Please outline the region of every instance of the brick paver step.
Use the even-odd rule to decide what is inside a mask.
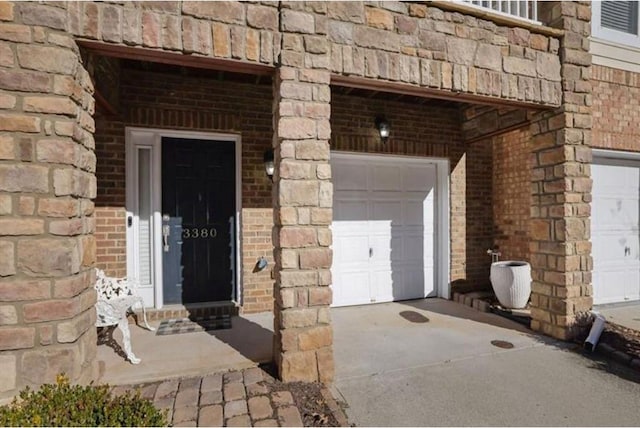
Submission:
[[[290,391],[277,391],[271,392],[268,385],[273,379],[261,369],[256,367],[244,370],[191,378],[167,380],[139,386],[142,396],[152,400],[156,407],[167,411],[167,422],[173,426],[253,426],[257,427],[302,426],[303,420]],[[113,389],[114,394],[121,394],[135,386],[118,386]],[[333,401],[332,412],[340,411]],[[342,419],[335,417],[340,421],[347,422],[342,413]],[[329,392],[324,390],[323,395]]]

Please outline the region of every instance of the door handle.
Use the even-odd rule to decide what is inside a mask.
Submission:
[[[372,257],[373,255],[373,248],[370,247],[369,250],[369,257]]]
[[[168,240],[170,233],[170,226],[168,225],[163,225],[162,228],[163,248],[164,252],[168,252],[169,250],[169,244]]]
[[[624,254],[625,256],[630,255],[631,251],[630,247],[626,246],[624,250]]]

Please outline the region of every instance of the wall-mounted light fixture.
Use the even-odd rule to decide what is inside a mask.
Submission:
[[[273,181],[273,177],[275,169],[274,158],[274,153],[273,149],[269,149],[264,152],[264,156],[263,158],[266,175],[268,176],[271,181]]]
[[[386,143],[387,139],[389,138],[390,132],[390,126],[388,122],[384,117],[380,116],[379,116],[375,118],[375,125],[379,133],[381,140],[382,144]]]

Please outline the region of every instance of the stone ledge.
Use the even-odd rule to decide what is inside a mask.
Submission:
[[[232,303],[226,304],[216,304],[208,306],[206,305],[195,307],[187,307],[180,305],[172,305],[159,309],[146,309],[147,321],[159,321],[174,318],[203,317],[216,315],[228,315],[235,316],[239,314],[239,307]],[[129,323],[131,324],[137,321],[141,321],[143,314],[141,309],[136,309],[133,316],[129,316]]]
[[[595,348],[595,352],[604,357],[613,359],[615,361],[636,371],[640,371],[640,358],[636,358],[630,354],[619,350],[606,343],[598,343]]]
[[[468,306],[481,312],[491,312],[491,304],[485,299],[489,297],[493,296],[493,293],[488,291],[481,291],[477,292],[462,293],[454,292],[452,300],[458,303]]]
[[[327,405],[338,423],[338,425],[344,427],[349,426],[348,420],[342,408],[336,401],[330,391],[324,386],[321,391],[323,397]]]
[[[485,10],[463,4],[447,1],[432,0],[424,2],[428,5],[449,11],[458,12],[489,20],[497,24],[525,28],[534,33],[555,37],[563,37],[565,32],[562,30],[535,23],[535,22],[495,13],[491,10]]]
[[[497,301],[497,299],[492,291],[475,291],[477,292],[457,293],[453,293],[453,298],[452,300],[481,312],[492,313],[503,317],[524,325],[530,328],[531,313],[529,308],[519,309],[510,309],[502,307]]]

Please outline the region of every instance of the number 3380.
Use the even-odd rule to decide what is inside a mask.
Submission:
[[[182,235],[183,239],[211,238],[215,238],[217,235],[217,230],[214,228],[183,228]]]

